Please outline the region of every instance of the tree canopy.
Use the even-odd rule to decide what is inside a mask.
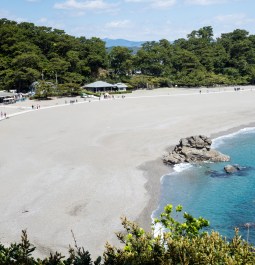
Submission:
[[[0,19],[0,89],[8,90],[15,89],[19,92],[28,91],[30,84],[38,80],[52,82],[57,85],[66,83],[80,85],[100,79],[107,81],[128,83],[134,87],[150,87],[175,85],[182,86],[201,86],[255,84],[255,35],[251,35],[246,30],[238,29],[228,33],[223,33],[219,38],[214,38],[212,26],[207,26],[193,31],[184,38],[171,42],[165,39],[154,41],[145,42],[139,50],[135,53],[127,47],[114,47],[107,52],[105,44],[101,39],[94,37],[90,38],[70,36],[62,30],[41,26],[37,26],[32,23],[24,22],[19,23],[5,19]]]
[[[30,84],[34,81],[42,80],[60,83],[72,83],[81,84],[97,76],[100,68],[106,68],[107,64],[107,55],[104,42],[97,38],[86,39],[85,37],[76,38],[65,33],[64,31],[47,27],[40,27],[36,26],[32,23],[23,22],[19,23],[5,19],[0,19],[0,59],[1,63],[0,72],[0,89],[17,89],[18,92],[27,91]]]

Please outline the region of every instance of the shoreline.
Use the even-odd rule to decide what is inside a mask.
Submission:
[[[150,198],[147,204],[136,220],[133,220],[147,231],[151,231],[152,220],[152,216],[153,212],[157,209],[160,199],[161,184],[161,180],[163,176],[175,172],[173,166],[163,164],[162,158],[158,158],[158,159],[151,161],[146,162],[138,168],[142,170],[147,181],[145,187],[150,197]],[[248,128],[255,128],[255,122],[253,122],[248,124],[235,127],[216,133],[210,135],[209,137],[213,140],[222,137],[230,135],[234,133],[238,133],[240,130]],[[172,145],[173,146],[166,147],[167,150],[172,150],[176,146]],[[154,174],[158,173],[157,176]],[[149,219],[151,221],[149,224]],[[190,135],[186,136],[189,137]]]
[[[145,185],[145,189],[146,189],[150,198],[147,204],[142,211],[135,221],[137,223],[144,229],[147,231],[151,231],[152,218],[151,218],[153,211],[155,211],[158,206],[159,201],[160,197],[160,192],[161,186],[160,181],[163,176],[172,172],[173,172],[173,168],[170,166],[168,166],[163,163],[161,158],[151,161],[149,161],[143,164],[139,167],[142,171],[143,169],[143,174],[147,181]],[[151,222],[148,221],[150,220]]]
[[[220,137],[229,135],[233,133],[239,133],[237,132],[243,129],[250,128],[251,128],[255,127],[255,122],[252,122],[245,125],[242,125],[231,128],[224,131],[218,132],[219,133],[214,133],[209,137],[212,139],[218,138]]]

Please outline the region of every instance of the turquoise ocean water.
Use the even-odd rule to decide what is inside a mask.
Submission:
[[[218,138],[213,141],[213,148],[225,154],[230,155],[232,161],[225,163],[208,163],[198,166],[182,165],[175,167],[176,172],[163,176],[161,180],[161,188],[160,203],[158,209],[153,213],[153,217],[159,216],[165,205],[170,203],[175,206],[179,204],[183,205],[185,211],[196,217],[202,216],[210,221],[210,226],[209,230],[216,230],[229,239],[233,237],[235,227],[239,227],[241,235],[255,245],[255,128],[249,128],[241,130],[237,133]],[[237,164],[244,168],[237,173],[228,176],[223,169],[226,164]],[[247,223],[250,223],[249,234],[247,230]]]

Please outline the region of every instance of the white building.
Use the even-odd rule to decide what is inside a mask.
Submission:
[[[123,83],[118,83],[114,85],[119,89],[117,90],[121,92],[122,91],[126,91],[128,87],[128,86]]]

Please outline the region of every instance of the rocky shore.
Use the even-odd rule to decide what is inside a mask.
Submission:
[[[181,139],[178,145],[175,146],[174,150],[163,156],[163,162],[166,164],[173,165],[181,163],[190,163],[211,162],[225,162],[230,160],[230,157],[210,148],[212,143],[211,139],[207,137],[202,135],[197,136],[193,136]]]

